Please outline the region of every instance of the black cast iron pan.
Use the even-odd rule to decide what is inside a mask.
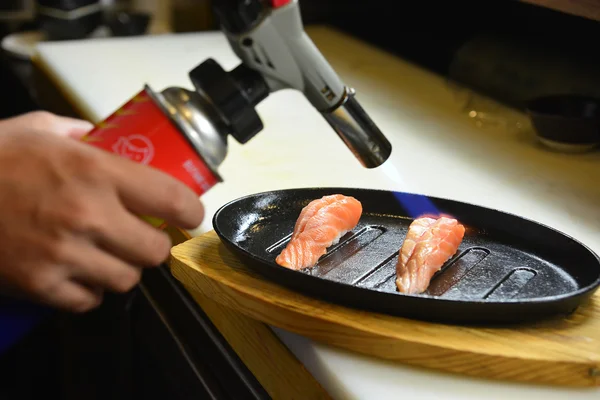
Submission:
[[[330,188],[307,188],[260,193],[235,200],[221,207],[213,218],[214,229],[224,244],[250,267],[265,277],[294,290],[331,302],[360,309],[434,322],[470,324],[519,323],[572,313],[581,303],[593,294],[600,284],[600,258],[582,243],[550,227],[504,212],[446,199],[426,197],[409,193],[336,187]],[[312,270],[295,271],[277,265],[274,260],[287,243],[302,208],[312,200],[335,193],[356,197],[363,204],[363,214],[357,227],[340,240],[339,244],[331,247]],[[412,219],[426,213],[443,213],[457,218],[466,228],[465,236],[458,251],[433,278],[427,291],[423,294],[409,295],[398,293],[395,286],[395,266],[400,248]]]

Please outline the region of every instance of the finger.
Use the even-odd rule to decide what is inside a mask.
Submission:
[[[57,115],[46,111],[33,111],[2,121],[2,124],[8,129],[12,131],[30,131],[47,134],[54,134],[60,136],[77,138],[81,137],[95,127],[90,122],[83,120]]]
[[[82,138],[84,136],[94,128],[94,125],[88,121],[66,117],[58,116],[52,131],[56,134],[60,136],[78,139]]]
[[[55,291],[46,295],[42,300],[42,302],[52,307],[78,313],[87,312],[97,307],[102,303],[103,297],[103,292],[98,290],[88,288],[71,280],[65,280],[57,286]]]
[[[124,209],[118,207],[114,207],[111,215],[106,217],[112,229],[105,231],[102,236],[96,238],[97,243],[113,255],[134,265],[147,266],[156,266],[167,260],[172,244],[170,239],[167,234],[153,227],[135,215]]]
[[[106,156],[115,159],[110,165],[112,174],[115,179],[119,195],[123,203],[129,210],[138,215],[145,215],[159,218],[164,220],[169,224],[188,229],[193,229],[200,225],[204,217],[204,209],[196,193],[180,181],[157,169],[144,165],[107,153]]]
[[[98,287],[115,292],[124,293],[129,291],[136,286],[140,279],[141,275],[141,270],[108,253],[88,242],[83,242],[78,245],[77,251],[73,251],[69,261],[69,278],[93,287]]]

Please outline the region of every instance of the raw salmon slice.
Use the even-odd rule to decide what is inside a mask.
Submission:
[[[407,235],[399,253],[399,257],[396,268],[397,275],[396,280],[396,286],[400,292],[410,294],[421,293],[426,290],[433,276],[456,252],[464,236],[465,228],[455,219],[444,217],[437,218],[423,217],[414,220],[409,227]]]
[[[354,198],[338,194],[325,196],[312,201],[303,208],[297,220],[289,243],[276,259],[276,263],[284,267],[297,270],[314,266],[317,262],[326,252],[327,248],[338,243],[341,237],[354,228],[358,223],[362,213],[362,204]]]

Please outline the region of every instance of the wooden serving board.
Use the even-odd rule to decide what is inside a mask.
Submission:
[[[175,246],[172,250],[171,271],[190,290],[257,320],[310,338],[314,340],[361,353],[412,365],[485,378],[569,386],[600,386],[600,292],[587,303],[583,305],[571,316],[524,327],[500,328],[474,328],[430,323],[351,309],[303,295],[267,280],[247,267],[221,243],[216,232],[212,231]]]

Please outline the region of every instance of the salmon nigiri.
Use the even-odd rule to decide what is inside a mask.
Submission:
[[[464,236],[465,228],[454,219],[446,217],[435,218],[423,217],[414,220],[409,227],[407,235],[399,253],[399,257],[396,267],[396,286],[400,292],[410,294],[421,293],[425,291],[429,285],[431,279],[436,272],[440,270],[444,263],[450,259],[456,252]]]
[[[303,208],[296,222],[292,236],[286,247],[276,258],[276,263],[284,267],[297,270],[314,266],[320,257],[326,253],[327,248],[338,243],[341,237],[354,228],[358,223],[362,213],[362,204],[354,198],[338,194],[325,196],[312,201]]]

